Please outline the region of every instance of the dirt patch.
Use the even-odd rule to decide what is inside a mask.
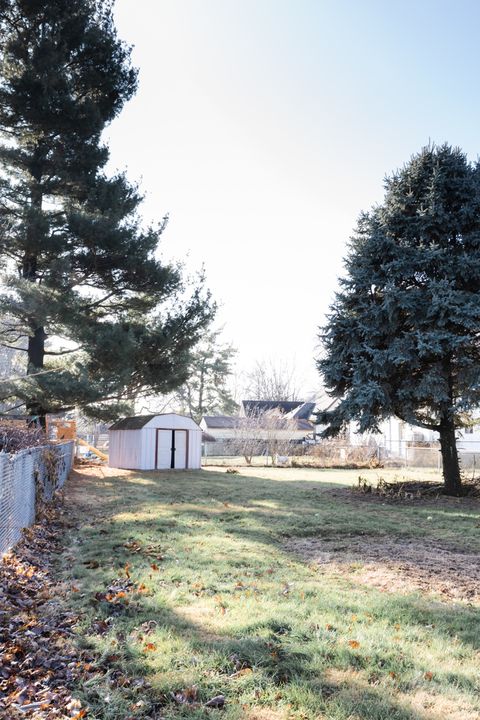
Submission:
[[[105,465],[100,465],[96,464],[89,466],[76,466],[71,473],[65,491],[68,498],[68,504],[82,515],[86,512],[94,512],[97,510],[101,510],[105,503],[105,498],[101,491],[102,489],[102,483],[106,488],[111,488],[113,494],[115,479],[120,478],[125,481],[135,476],[132,471],[111,468]]]
[[[355,579],[361,583],[378,588],[384,592],[401,593],[419,592],[438,594],[449,600],[466,600],[470,602],[480,603],[480,555],[476,553],[466,553],[437,541],[399,538],[383,538],[376,536],[347,537],[338,536],[329,538],[301,538],[289,540],[285,545],[288,550],[322,567],[344,575],[355,575]]]

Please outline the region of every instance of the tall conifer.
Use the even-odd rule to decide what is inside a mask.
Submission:
[[[1,395],[25,401],[29,413],[44,417],[45,413],[76,406],[97,417],[109,417],[122,411],[121,403],[143,392],[168,392],[187,378],[190,350],[211,318],[213,308],[199,281],[186,298],[180,267],[162,263],[154,256],[165,223],[145,229],[137,213],[142,197],[122,173],[109,178],[104,171],[109,155],[101,134],[135,92],[138,76],[130,61],[130,48],[117,38],[109,0],[0,0],[0,251],[4,291],[0,300],[4,318],[3,343],[26,350],[28,378],[1,386]]]
[[[439,433],[446,493],[457,495],[461,493],[461,477],[456,441],[457,431],[471,424],[480,406],[480,165],[471,165],[460,150],[445,146],[425,148],[400,170],[387,179],[384,202],[361,216],[346,259],[346,272],[322,335],[325,353],[318,365],[331,395],[339,401],[334,411],[321,417],[327,424],[325,436],[337,434],[352,420],[358,423],[360,431],[375,430],[382,419],[395,415],[407,422]]]

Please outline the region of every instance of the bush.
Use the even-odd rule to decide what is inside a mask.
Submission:
[[[8,453],[16,453],[22,450],[34,447],[45,445],[47,441],[46,435],[43,429],[35,427],[29,427],[24,421],[6,420],[0,420],[0,451]]]
[[[358,446],[349,444],[343,437],[337,440],[324,440],[317,444],[305,448],[305,453],[303,457],[296,457],[292,462],[293,467],[342,468],[359,468],[382,467],[383,463],[380,459],[378,450],[376,445],[370,445]]]

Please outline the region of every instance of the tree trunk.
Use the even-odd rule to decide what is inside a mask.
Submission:
[[[32,317],[30,321],[33,333],[28,337],[28,363],[27,376],[44,369],[45,346],[46,334],[43,326],[38,328],[36,318]],[[31,208],[40,214],[42,210],[43,196],[41,187],[43,150],[39,147],[36,151],[36,165],[31,169],[34,182],[31,191]],[[34,253],[26,253],[23,259],[22,270],[23,278],[33,283],[37,282],[38,259]],[[32,398],[26,403],[27,413],[38,418],[42,427],[46,427],[46,410],[36,398]],[[37,243],[35,222],[31,221],[27,227],[27,235],[30,247],[35,247]]]
[[[441,423],[440,428],[440,441],[443,466],[443,475],[446,495],[460,496],[462,489],[460,468],[458,454],[456,444],[455,427],[453,421],[449,420]]]
[[[28,367],[27,374],[33,374],[41,370],[44,366],[45,341],[46,335],[43,328],[37,328],[32,335],[28,339]],[[37,417],[43,429],[46,425],[46,410],[41,404],[33,398],[26,405],[28,415]]]

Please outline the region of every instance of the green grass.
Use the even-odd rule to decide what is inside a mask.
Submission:
[[[83,614],[78,642],[96,654],[99,670],[76,694],[90,706],[89,717],[100,720],[136,718],[202,718],[220,716],[225,720],[281,718],[344,720],[473,720],[480,717],[479,608],[460,603],[450,604],[432,595],[386,593],[356,582],[355,572],[345,575],[304,562],[284,549],[288,537],[347,537],[355,535],[413,537],[449,542],[470,552],[480,550],[479,507],[458,499],[439,503],[393,504],[358,499],[344,490],[361,475],[386,476],[384,471],[335,471],[251,468],[238,475],[217,471],[162,473],[121,473],[103,478],[77,473],[69,491],[69,500],[84,519],[66,538],[62,566],[63,579],[74,587],[68,602]],[[94,598],[118,578],[126,579],[126,568],[135,586],[113,602]],[[170,693],[197,686],[198,707],[175,703]],[[217,694],[226,695],[224,711],[206,709],[202,704]],[[139,626],[154,620],[148,635]],[[145,678],[150,687],[145,689],[134,682]],[[100,621],[109,619],[108,631]]]

